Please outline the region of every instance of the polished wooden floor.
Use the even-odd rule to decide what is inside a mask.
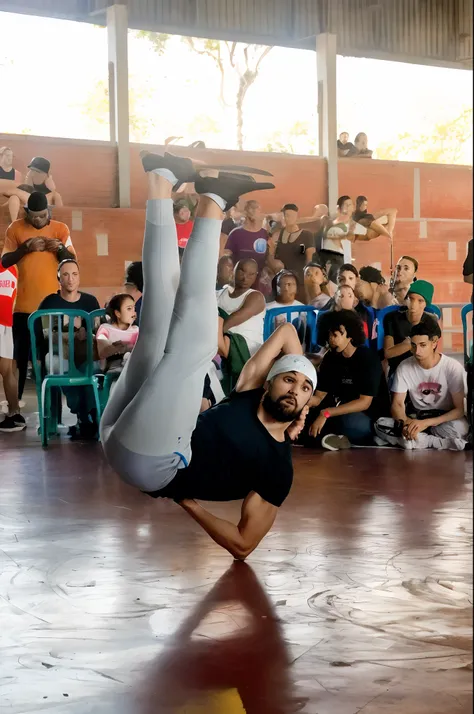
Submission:
[[[405,452],[369,449],[326,454],[295,449],[295,485],[271,533],[245,564],[235,563],[174,503],[157,502],[120,483],[103,461],[99,445],[57,442],[43,452],[31,426],[26,433],[0,436],[0,710],[14,714],[45,712],[53,714],[321,714],[466,714],[472,711],[472,453]],[[212,505],[216,513],[235,518],[239,504]]]

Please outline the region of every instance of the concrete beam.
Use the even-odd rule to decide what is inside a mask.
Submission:
[[[125,208],[130,207],[130,158],[129,135],[129,102],[128,79],[128,15],[127,6],[115,4],[107,8],[107,21],[109,81],[110,140],[117,145],[118,163],[118,203],[120,207]]]

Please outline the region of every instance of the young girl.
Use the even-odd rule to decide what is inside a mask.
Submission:
[[[131,296],[125,293],[121,293],[112,297],[107,306],[107,313],[110,319],[110,323],[104,324],[99,327],[96,336],[98,352],[104,371],[121,371],[138,338],[139,328],[133,324],[136,318],[135,302]]]

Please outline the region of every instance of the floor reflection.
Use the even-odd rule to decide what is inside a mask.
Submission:
[[[165,649],[151,667],[134,700],[133,711],[137,714],[291,714],[303,710],[306,702],[296,697],[290,676],[288,654],[273,606],[250,566],[235,562],[187,618],[168,642]]]

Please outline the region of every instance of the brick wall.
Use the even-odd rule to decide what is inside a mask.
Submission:
[[[462,282],[462,266],[466,253],[466,243],[472,235],[472,169],[468,167],[346,159],[339,161],[339,194],[368,195],[370,211],[392,206],[399,210],[394,242],[394,260],[405,253],[416,257],[420,264],[419,276],[435,283],[435,301],[440,302],[467,302],[472,288]],[[83,287],[97,294],[101,302],[120,286],[127,261],[139,259],[143,235],[146,182],[138,156],[139,146],[131,146],[132,209],[114,209],[116,152],[112,145],[98,142],[83,142],[49,138],[0,135],[0,145],[9,145],[15,150],[17,168],[21,171],[33,155],[44,155],[51,160],[53,175],[67,207],[53,210],[55,218],[65,221],[72,229],[72,237],[80,258]],[[272,171],[276,190],[262,193],[259,198],[265,211],[276,210],[285,202],[296,202],[304,213],[310,212],[315,203],[327,201],[326,161],[319,158],[265,153],[199,150],[191,152],[196,158],[216,162],[254,165]],[[388,240],[381,238],[369,243],[356,243],[353,248],[356,267],[374,263],[389,278],[390,250]],[[0,244],[8,221],[7,212],[4,207],[0,212]],[[172,148],[177,153],[184,149]]]

